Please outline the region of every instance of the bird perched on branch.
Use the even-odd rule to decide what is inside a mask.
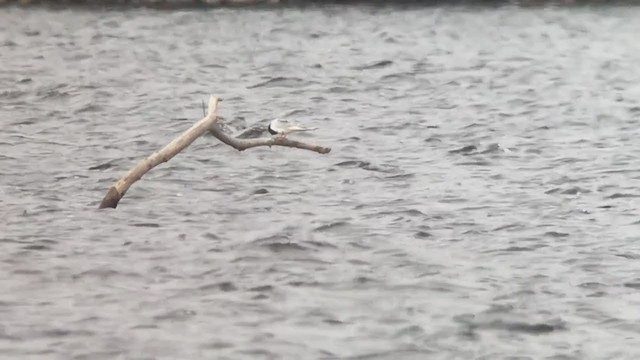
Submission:
[[[291,121],[277,118],[270,122],[268,126],[268,130],[271,135],[279,135],[285,138],[289,134],[294,132],[298,132],[311,131],[318,129],[316,128],[312,128],[304,127]]]

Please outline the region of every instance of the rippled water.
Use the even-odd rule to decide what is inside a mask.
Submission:
[[[155,11],[63,11],[3,9],[0,15],[0,349],[2,359],[575,359],[634,359],[640,356],[640,257],[638,201],[640,141],[640,8],[609,8],[329,7],[267,10]],[[284,115],[320,129],[299,139],[333,147],[328,156],[286,148],[259,148],[239,153],[207,136],[133,186],[116,210],[96,210],[108,187],[138,161],[163,146],[202,116],[202,102],[212,93],[224,97],[220,110],[232,132]]]

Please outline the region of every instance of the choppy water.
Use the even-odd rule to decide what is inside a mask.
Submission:
[[[338,7],[270,10],[154,11],[62,11],[2,9],[0,22],[0,356],[5,359],[634,359],[640,357],[640,219],[638,215],[640,136],[640,8],[396,8]],[[95,209],[109,186],[135,163],[161,147],[202,116],[201,102],[211,93],[225,97],[220,110],[233,131],[283,115],[321,129],[303,140],[333,147],[329,155],[284,148],[259,148],[240,153],[207,136],[133,186],[115,211]]]

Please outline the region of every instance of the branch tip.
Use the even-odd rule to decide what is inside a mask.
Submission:
[[[211,95],[209,101],[208,107],[208,111],[207,116],[214,116],[217,108],[217,104],[220,99],[219,98],[214,96],[215,95]]]

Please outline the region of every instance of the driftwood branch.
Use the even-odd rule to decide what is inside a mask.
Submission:
[[[116,208],[118,203],[132,184],[141,179],[144,174],[160,164],[168,161],[192,143],[199,137],[210,129],[217,121],[217,106],[219,99],[211,95],[208,111],[205,117],[196,123],[190,128],[159,151],[154,153],[140,162],[124,176],[110,188],[100,204],[99,208]]]
[[[313,145],[293,140],[280,136],[276,136],[268,138],[246,139],[240,139],[232,137],[222,131],[218,125],[214,124],[210,131],[211,134],[222,142],[240,151],[243,151],[250,148],[264,146],[279,146],[297,148],[316,152],[322,154],[330,153],[330,148],[317,145]]]
[[[110,188],[98,208],[116,208],[119,202],[131,186],[153,168],[168,161],[191,144],[199,137],[208,131],[222,142],[240,151],[259,146],[280,146],[296,148],[317,152],[321,154],[329,153],[331,148],[308,144],[278,136],[270,138],[246,139],[234,138],[223,132],[217,124],[218,120],[217,109],[219,98],[211,96],[206,116],[163,148],[141,161]]]

